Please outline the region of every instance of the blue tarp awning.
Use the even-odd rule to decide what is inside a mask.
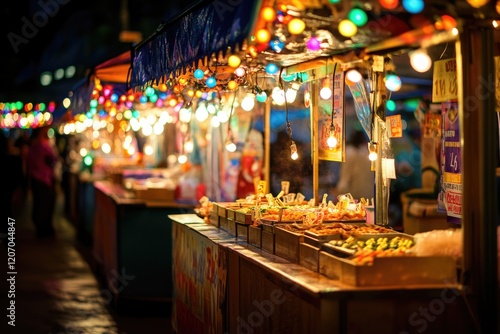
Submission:
[[[252,31],[255,18],[255,13],[260,7],[261,0],[205,0],[199,2],[184,14],[159,27],[156,33],[145,41],[134,48],[133,53],[132,72],[130,86],[136,87],[157,82],[164,78],[168,78],[171,74],[181,71],[185,71],[189,66],[194,66],[200,61],[220,52],[224,52],[230,47],[234,48],[242,45]]]

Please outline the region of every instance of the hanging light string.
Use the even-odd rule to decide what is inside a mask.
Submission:
[[[332,103],[331,120],[331,129],[329,130],[333,130],[332,128],[334,128],[334,123],[335,109],[334,105],[335,99],[335,78],[337,67],[337,62],[335,62],[335,63],[332,76]]]
[[[287,132],[289,136],[291,144],[290,146],[291,152],[291,159],[294,160],[298,159],[298,156],[297,147],[292,137],[292,131],[291,126],[288,115],[289,114],[288,109],[288,103],[286,93],[284,89],[284,85],[282,77],[283,68],[282,67],[279,73],[279,84],[280,88],[283,92],[285,104],[285,112],[286,120]]]

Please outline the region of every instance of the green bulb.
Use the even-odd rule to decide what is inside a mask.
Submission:
[[[391,100],[387,100],[386,105],[386,109],[389,111],[394,112],[396,109],[396,105],[395,101]]]
[[[368,18],[366,12],[359,8],[353,8],[348,14],[348,19],[353,22],[356,26],[362,26],[366,24],[368,20]]]
[[[337,4],[341,2],[341,0],[330,0],[328,1],[332,4]]]

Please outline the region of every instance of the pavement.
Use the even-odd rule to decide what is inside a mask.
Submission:
[[[169,304],[151,304],[143,303],[127,308],[117,309],[107,298],[100,283],[100,278],[93,269],[91,246],[78,241],[73,224],[64,215],[64,200],[61,190],[59,192],[54,220],[56,236],[43,239],[36,238],[34,227],[31,221],[31,196],[17,196],[12,217],[0,217],[10,222],[11,227],[15,228],[14,243],[9,250],[8,239],[1,238],[1,258],[2,278],[0,284],[0,308],[4,314],[1,318],[0,333],[39,334],[112,334],[159,333],[166,334],[173,333],[171,322],[171,308]]]

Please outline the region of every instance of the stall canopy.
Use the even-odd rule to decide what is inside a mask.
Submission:
[[[183,71],[189,66],[220,52],[225,52],[229,48],[240,48],[251,32],[255,17],[254,13],[259,7],[260,0],[230,1],[211,0],[199,2],[185,13],[158,28],[156,33],[133,50],[133,67],[131,81],[131,87],[142,86],[170,75],[179,71]]]
[[[88,75],[77,84],[73,90],[72,105],[72,113],[74,114],[85,113],[89,106],[92,95],[92,92],[95,88],[97,82],[103,85],[112,85],[114,90],[115,91],[125,93],[130,89],[128,85],[131,68],[131,51],[126,51],[110,59],[109,59],[89,70]]]

